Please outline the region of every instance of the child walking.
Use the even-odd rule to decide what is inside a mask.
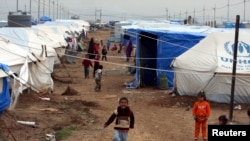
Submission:
[[[90,60],[88,59],[89,55],[87,54],[86,53],[84,60],[83,58],[82,64],[84,67],[84,71],[85,79],[88,78],[89,78],[89,67],[93,67],[93,66]]]
[[[208,101],[206,101],[206,97],[204,92],[202,91],[197,94],[198,100],[194,103],[192,112],[195,122],[195,126],[194,141],[197,141],[199,137],[200,130],[201,128],[202,134],[203,141],[207,141],[207,120],[210,115],[210,105]]]
[[[128,105],[128,98],[124,97],[123,97],[119,99],[119,105],[115,111],[112,114],[104,125],[104,129],[105,128],[108,126],[115,120],[114,132],[113,141],[127,141],[128,133],[128,132],[130,128],[134,128],[134,121],[135,121],[133,112],[132,111]]]
[[[95,83],[96,81],[95,91],[97,92],[101,90],[101,86],[102,72],[103,66],[101,65],[99,65],[97,70],[95,72]]]
[[[95,58],[94,59],[93,75],[93,78],[95,78],[95,73],[96,71],[99,67],[100,61],[99,63],[100,58],[100,54],[96,54]]]
[[[107,53],[107,49],[105,45],[104,45],[102,49],[102,60],[106,59],[104,60],[107,61],[107,55],[106,57]]]

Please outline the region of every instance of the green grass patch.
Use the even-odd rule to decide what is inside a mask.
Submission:
[[[70,135],[71,137],[72,131],[76,130],[76,127],[70,127],[60,130],[56,131],[55,135],[57,140],[60,140],[68,138]]]

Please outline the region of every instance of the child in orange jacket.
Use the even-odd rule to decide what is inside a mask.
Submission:
[[[208,101],[206,101],[206,97],[204,92],[202,91],[200,92],[199,92],[197,96],[198,96],[198,100],[194,103],[192,112],[195,122],[195,127],[194,140],[197,141],[199,136],[200,130],[201,128],[203,141],[207,141],[207,120],[210,115],[210,105]]]

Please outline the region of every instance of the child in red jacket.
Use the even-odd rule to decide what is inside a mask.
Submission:
[[[114,134],[113,141],[126,141],[128,136],[128,132],[130,128],[134,128],[134,115],[132,111],[129,107],[128,104],[128,99],[125,97],[121,97],[119,101],[119,105],[115,111],[113,113],[108,120],[104,125],[104,129],[105,128],[109,125],[115,120]]]
[[[85,79],[88,78],[89,78],[89,67],[93,67],[92,63],[90,59],[88,59],[89,55],[87,54],[86,54],[84,60],[83,58],[82,64],[84,67],[84,73]]]
[[[200,130],[201,128],[202,134],[203,141],[207,141],[207,120],[210,115],[210,105],[208,101],[206,101],[206,97],[204,92],[202,91],[198,93],[198,100],[194,103],[192,112],[195,122],[195,127],[194,140],[197,141],[199,136]]]

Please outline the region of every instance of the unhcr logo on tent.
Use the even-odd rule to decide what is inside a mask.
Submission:
[[[237,59],[237,70],[246,71],[250,70],[250,45],[244,42],[240,41],[238,42]],[[230,41],[228,41],[224,43],[224,47],[225,53],[222,54],[225,54],[221,56],[220,59],[220,66],[226,69],[232,69],[233,58],[234,52],[234,43],[231,43],[230,45]]]
[[[240,41],[238,43],[238,56],[241,57],[250,57],[250,45],[244,42]],[[227,53],[233,56],[234,52],[234,43],[230,45],[230,42],[229,41],[225,43],[224,46],[225,49]]]

